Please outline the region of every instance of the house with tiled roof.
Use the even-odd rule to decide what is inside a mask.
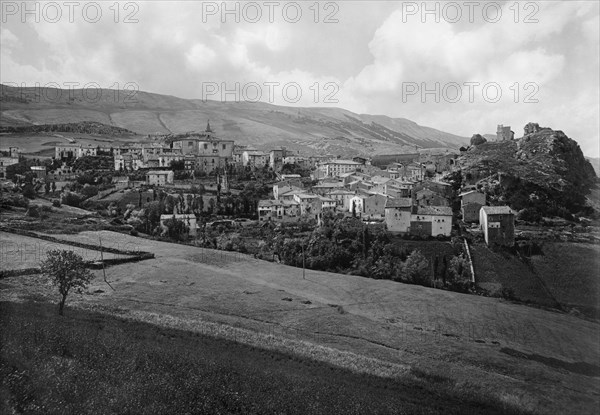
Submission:
[[[470,223],[479,222],[479,215],[481,207],[486,204],[486,196],[482,193],[475,190],[471,190],[459,194],[461,201],[461,207],[462,221]]]
[[[410,233],[413,234],[423,236],[436,236],[440,235],[447,236],[451,235],[453,213],[452,208],[445,206],[420,206],[413,210],[411,217],[410,228]]]
[[[385,207],[385,221],[388,231],[392,232],[407,233],[409,232],[411,219],[411,214],[413,203],[412,198],[396,198],[392,199],[387,199]]]
[[[479,212],[480,217],[479,218],[481,228],[483,232],[485,242],[489,246],[497,245],[506,246],[514,246],[514,225],[515,213],[509,206],[482,206]]]

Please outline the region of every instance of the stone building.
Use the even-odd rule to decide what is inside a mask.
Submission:
[[[501,123],[497,128],[497,141],[513,140],[514,138],[514,132],[512,131],[510,126],[503,126]]]
[[[479,212],[482,206],[486,204],[486,195],[475,190],[471,190],[460,194],[461,202],[461,209],[462,217],[463,221],[471,223],[475,222],[479,222]]]
[[[488,246],[496,245],[507,246],[514,246],[514,211],[507,206],[483,206],[480,210],[480,224],[483,231],[485,241]]]

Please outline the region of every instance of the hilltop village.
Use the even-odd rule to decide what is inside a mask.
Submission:
[[[74,135],[54,147],[54,156],[44,159],[23,156],[15,146],[2,152],[2,208],[25,209],[25,218],[16,212],[3,216],[3,228],[75,232],[107,229],[141,237],[253,255],[257,258],[293,266],[403,282],[451,290],[507,297],[538,296],[539,289],[514,294],[512,276],[520,275],[519,280],[535,279],[530,257],[542,254],[543,241],[594,242],[593,226],[594,214],[583,196],[596,177],[576,143],[561,132],[530,123],[525,126],[523,137],[516,138],[510,126],[498,125],[496,137],[489,140],[476,133],[465,148],[433,150],[415,148],[413,152],[344,158],[330,154],[304,154],[284,148],[258,149],[241,145],[214,132],[209,121],[204,130],[178,134],[156,135],[118,145],[92,145]],[[503,274],[501,265],[489,265],[501,252],[518,261],[513,274]],[[553,167],[567,164],[573,177],[565,176]],[[561,187],[547,186],[549,176]],[[70,217],[71,212],[78,212],[79,218]]]
[[[69,200],[70,182],[85,174],[80,160],[111,160],[110,166],[102,166],[104,181],[108,176],[111,182],[104,185],[101,194],[105,197],[116,191],[161,191],[177,194],[190,189],[196,183],[206,188],[215,188],[219,194],[230,193],[230,180],[241,172],[248,174],[250,181],[258,176],[272,183],[272,194],[257,201],[254,215],[245,215],[263,222],[292,222],[302,219],[315,219],[317,226],[326,212],[359,218],[367,223],[384,222],[389,232],[427,237],[451,237],[454,217],[469,223],[482,223],[486,241],[511,246],[514,242],[514,212],[506,206],[479,209],[487,205],[485,195],[474,189],[456,189],[442,178],[455,171],[457,154],[446,152],[440,154],[418,153],[378,155],[371,158],[357,156],[351,159],[342,159],[333,155],[303,155],[281,148],[264,151],[236,146],[234,141],[218,137],[207,123],[205,131],[152,137],[152,143],[136,143],[126,146],[103,147],[79,144],[75,141],[55,146],[55,156],[47,172],[45,166],[29,166],[37,190],[56,189],[56,182],[60,183],[60,196]],[[190,212],[190,207],[176,205],[171,213],[162,215],[161,226],[168,218],[185,219],[189,234],[196,235],[201,223]],[[2,176],[6,177],[6,168],[19,162],[18,148],[10,148],[2,161]],[[498,126],[498,140],[513,139],[509,127]],[[11,176],[24,186],[26,174]],[[453,203],[458,195],[461,209],[453,212]],[[235,220],[237,215],[221,215],[218,220]],[[93,194],[99,201],[103,198]]]

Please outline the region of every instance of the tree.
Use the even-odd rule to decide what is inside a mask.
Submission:
[[[93,277],[93,275],[85,266],[85,262],[81,256],[72,251],[64,250],[50,250],[47,254],[47,258],[41,264],[42,273],[52,280],[52,283],[57,286],[61,297],[58,314],[62,316],[66,299],[70,290],[74,288],[79,291],[87,286]]]
[[[174,218],[164,220],[164,224],[167,228],[167,233],[169,237],[178,240],[182,239],[183,235],[189,231],[189,227],[185,223],[184,221]]]
[[[430,271],[429,263],[419,250],[414,250],[408,257],[402,268],[402,272],[404,279],[408,282],[427,286],[431,286],[432,282]]]
[[[33,199],[36,197],[36,193],[34,187],[31,183],[28,183],[24,185],[22,190],[23,196],[24,196],[29,199]]]

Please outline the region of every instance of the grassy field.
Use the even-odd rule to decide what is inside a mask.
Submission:
[[[494,252],[482,244],[472,246],[473,260],[478,283],[485,287],[501,286],[512,288],[518,299],[553,308],[574,309],[596,319],[600,318],[600,306],[598,302],[600,295],[600,246],[592,244],[552,242],[546,241],[543,245],[543,255],[535,255],[531,257],[531,267],[512,254],[499,252]]]
[[[546,243],[543,248],[544,256],[533,256],[532,261],[538,274],[552,294],[561,304],[600,318],[600,245],[565,243]]]
[[[600,372],[598,342],[599,324],[566,314],[533,308],[496,299],[455,293],[387,281],[308,270],[304,279],[301,269],[256,260],[242,255],[136,238],[103,230],[59,237],[94,244],[100,235],[116,244],[136,242],[141,250],[155,252],[155,259],[107,268],[107,276],[115,291],[108,288],[96,271],[97,277],[86,293],[69,297],[65,320],[77,318],[84,310],[99,310],[129,321],[146,322],[165,330],[176,329],[244,344],[249,347],[287,354],[367,376],[375,375],[400,382],[422,376],[426,399],[407,386],[408,396],[420,397],[418,407],[398,406],[406,412],[443,412],[443,407],[432,409],[437,395],[462,400],[464,413],[471,411],[483,395],[491,410],[522,411],[542,414],[557,413],[596,413],[599,403]],[[56,295],[33,276],[3,279],[0,298],[14,302],[36,300],[45,303],[56,300]],[[388,408],[369,403],[373,411],[343,407],[340,412],[390,412]],[[303,374],[298,375],[307,382],[312,382]],[[135,338],[124,334],[130,343]]]
[[[103,255],[103,259],[123,258],[127,257],[126,255],[116,254],[105,252],[102,255],[100,251],[73,246],[10,233],[0,231],[0,270],[17,269],[34,268],[39,266],[40,261],[46,258],[46,254],[49,250],[60,249],[72,250],[84,258],[85,261],[99,261]],[[134,246],[133,245],[114,247],[128,250]],[[112,246],[111,241],[105,241],[104,247]]]
[[[0,319],[3,328],[0,354],[2,385],[0,408],[3,413],[19,412],[33,414],[63,413],[92,414],[132,413],[147,414],[165,413],[248,414],[284,413],[291,414],[396,413],[429,414],[524,413],[511,405],[460,389],[450,379],[411,369],[395,379],[356,373],[313,360],[186,331],[167,329],[146,323],[134,322],[93,312],[79,311],[69,318],[59,318],[46,303],[28,303],[18,304],[2,302],[0,306]]]

